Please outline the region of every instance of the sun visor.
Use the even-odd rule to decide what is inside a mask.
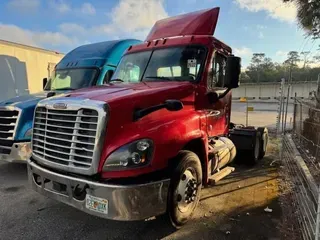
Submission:
[[[172,17],[157,21],[151,30],[149,34],[146,39],[146,41],[150,41],[158,39],[177,36],[194,35],[213,35],[215,31],[218,19],[220,8],[215,8],[211,9],[208,9],[194,12],[177,16]]]

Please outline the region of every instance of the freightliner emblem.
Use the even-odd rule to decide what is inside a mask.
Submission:
[[[53,104],[53,108],[56,109],[61,109],[59,110],[66,109],[67,109],[67,105],[68,104],[64,103],[60,102],[62,103],[57,103]]]

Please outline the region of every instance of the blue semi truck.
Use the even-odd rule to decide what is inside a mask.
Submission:
[[[0,102],[0,160],[11,162],[23,162],[27,160],[31,153],[31,149],[30,145],[35,107],[40,100],[57,95],[65,94],[67,92],[78,89],[98,85],[102,85],[108,82],[120,59],[125,51],[131,46],[142,42],[134,39],[127,39],[125,40],[109,41],[85,45],[78,47],[67,54],[56,66],[51,78],[49,79],[43,78],[43,92],[17,97]]]

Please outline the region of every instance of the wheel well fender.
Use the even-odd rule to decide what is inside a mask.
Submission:
[[[208,142],[206,138],[196,138],[198,139],[193,139],[191,140],[186,144],[184,146],[181,150],[185,150],[190,151],[194,153],[199,157],[201,164],[203,176],[203,183],[207,183],[208,177],[208,156],[207,152],[208,146],[207,147]],[[177,164],[180,161],[176,158],[174,158],[169,161],[169,169],[174,169]]]

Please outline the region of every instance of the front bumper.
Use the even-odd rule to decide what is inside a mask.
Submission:
[[[168,179],[160,181],[136,185],[115,185],[97,182],[75,177],[65,175],[51,171],[40,166],[31,160],[28,160],[28,175],[29,183],[35,191],[48,197],[64,203],[90,214],[104,218],[109,219],[126,221],[135,220],[144,220],[165,213],[167,206],[167,197],[170,180]],[[90,210],[87,206],[86,201],[89,196],[107,201],[107,210],[102,213],[95,210]],[[84,191],[84,195],[79,199],[79,193],[75,198],[75,192],[76,186],[81,186]],[[60,186],[60,190],[57,190],[57,187],[52,187],[53,185]]]
[[[10,154],[0,154],[0,161],[15,162],[22,162],[26,163],[26,162],[31,156],[31,143],[29,142],[22,142],[18,143],[13,143]]]

